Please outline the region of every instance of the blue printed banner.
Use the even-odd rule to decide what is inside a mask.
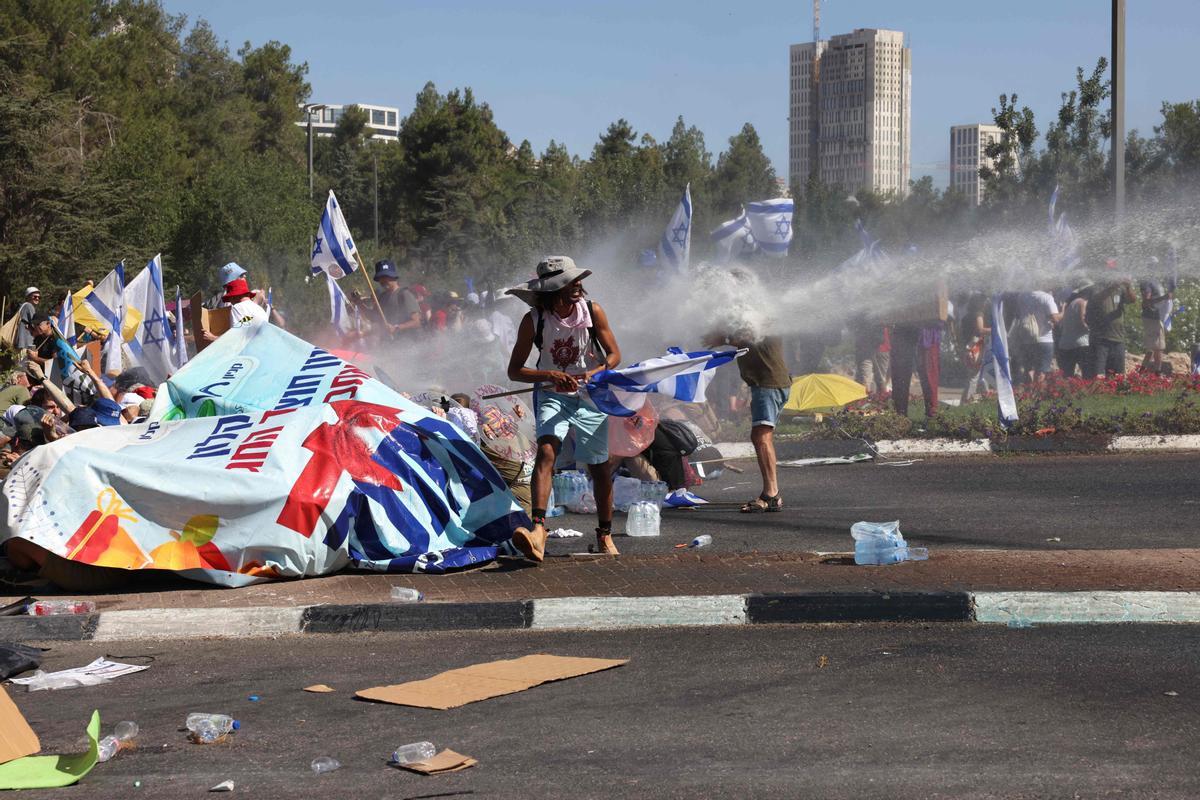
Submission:
[[[374,380],[358,368],[267,323],[229,330],[161,386],[148,423],[90,429],[37,448],[16,465],[2,489],[7,502],[7,536],[26,539],[60,556],[83,563],[129,569],[169,569],[187,577],[235,587],[260,580],[328,574],[349,565],[381,572],[439,572],[493,559],[517,526],[530,524],[504,482],[481,451],[455,427]]]

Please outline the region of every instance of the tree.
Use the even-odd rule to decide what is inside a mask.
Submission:
[[[710,187],[713,207],[720,218],[735,215],[745,202],[772,198],[777,194],[774,169],[762,148],[758,134],[750,123],[746,123],[738,134],[730,138],[728,150],[720,154]]]

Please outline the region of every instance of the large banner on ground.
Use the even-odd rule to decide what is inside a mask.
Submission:
[[[530,523],[485,455],[454,426],[373,379],[357,367],[266,323],[230,330],[161,386],[148,423],[85,430],[34,450],[14,467],[3,488],[8,536],[23,538],[60,556],[87,564],[132,569],[168,569],[199,580],[235,587],[263,579],[322,575],[349,565],[388,572],[437,572],[490,560],[516,527]]]

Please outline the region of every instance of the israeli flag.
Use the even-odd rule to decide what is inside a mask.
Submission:
[[[330,190],[311,254],[311,272],[314,276],[324,272],[335,280],[357,270],[356,248],[352,236],[333,191]]]
[[[1007,333],[1003,324],[1003,308],[1002,295],[998,293],[993,296],[992,307],[992,319],[996,321],[992,326],[991,343],[992,361],[998,404],[998,415],[1001,425],[1007,429],[1017,422],[1019,418],[1012,384]]]
[[[340,335],[346,335],[354,331],[355,322],[345,296],[335,280],[327,272],[326,282],[330,298],[331,318],[331,324],[334,330]]]
[[[176,323],[174,327],[174,350],[175,362],[179,368],[188,363],[189,359],[183,323],[183,300],[180,287],[177,285],[176,289],[175,314]]]
[[[140,319],[129,343],[129,349],[137,364],[144,367],[154,382],[161,383],[177,370],[175,355],[175,336],[167,314],[160,253],[150,260],[146,267],[127,287],[125,297],[127,309],[138,311]]]
[[[750,203],[747,207],[747,215],[750,228],[757,246],[764,253],[778,257],[786,256],[792,239],[792,225],[794,204],[791,199],[777,198],[771,200]]]
[[[74,311],[74,299],[72,294],[68,292],[63,301],[55,322],[57,343],[60,357],[54,361],[58,369],[57,383],[65,388],[76,373],[75,365],[79,359],[79,355],[76,349],[77,336],[75,332]]]
[[[676,271],[685,271],[689,268],[692,212],[690,183],[685,186],[685,190],[677,208],[661,238],[658,250],[659,259],[671,266]]]
[[[716,368],[729,363],[747,351],[733,350],[684,352],[678,348],[670,348],[665,356],[647,360],[619,370],[604,370],[594,375],[580,390],[598,410],[613,416],[627,417],[635,415],[644,404],[647,393],[652,392],[669,396],[681,402],[705,403],[705,391],[715,374]]]
[[[102,347],[103,370],[108,373],[118,373],[122,371],[122,327],[125,314],[124,289],[125,291],[124,262],[122,261],[85,297],[84,302],[95,317],[105,325],[108,332]]]
[[[1051,251],[1054,264],[1063,271],[1068,271],[1077,267],[1081,260],[1079,254],[1079,239],[1067,221],[1067,216],[1065,212],[1056,216],[1056,206],[1059,194],[1059,186],[1056,185],[1049,202],[1049,229],[1051,240]]]
[[[716,246],[718,255],[717,259],[720,263],[727,264],[743,255],[755,252],[755,239],[746,213],[744,209],[737,218],[725,222],[710,233],[710,237]]]

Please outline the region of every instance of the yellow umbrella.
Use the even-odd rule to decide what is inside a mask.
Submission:
[[[842,407],[848,403],[867,397],[868,393],[864,386],[844,376],[833,374],[809,374],[799,377],[792,385],[789,398],[783,409],[797,412],[826,411]]]

